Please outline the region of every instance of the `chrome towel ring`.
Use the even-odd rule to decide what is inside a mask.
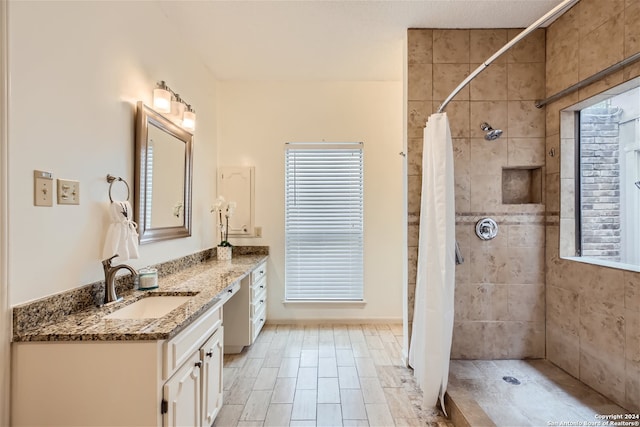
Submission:
[[[109,174],[108,174],[106,178],[107,182],[111,183],[110,184],[109,189],[109,198],[112,203],[113,201],[112,195],[111,193],[113,184],[115,181],[119,181],[125,184],[125,185],[127,189],[127,198],[126,200],[128,201],[130,197],[130,188],[128,184],[124,179],[120,177],[116,177]]]

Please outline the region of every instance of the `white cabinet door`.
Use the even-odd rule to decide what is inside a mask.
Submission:
[[[223,327],[220,327],[207,341],[201,350],[201,357],[203,361],[202,388],[202,427],[210,427],[221,408],[223,403],[223,378],[222,374],[223,370]]]
[[[254,167],[220,167],[218,170],[218,195],[224,197],[226,201],[234,201],[237,205],[235,213],[229,220],[229,236],[254,236]]]
[[[201,417],[200,403],[201,399],[201,380],[202,364],[199,352],[195,352],[184,364],[165,384],[163,388],[163,398],[167,402],[166,411],[163,415],[163,427],[180,427],[189,426],[200,427]]]

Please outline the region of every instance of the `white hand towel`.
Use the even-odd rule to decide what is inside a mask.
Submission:
[[[136,259],[139,257],[137,224],[132,220],[133,215],[133,211],[128,201],[112,201],[109,207],[111,222],[108,229],[103,251],[103,259],[111,258],[114,254],[119,256],[113,262],[121,262],[130,259]]]

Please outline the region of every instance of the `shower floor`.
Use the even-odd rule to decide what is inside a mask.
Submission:
[[[546,360],[451,360],[448,394],[454,407],[449,411],[456,413],[455,408],[465,416],[462,420],[457,420],[455,413],[452,420],[457,427],[470,426],[489,426],[493,425],[509,427],[532,426],[607,425],[595,415],[626,414],[630,413]]]

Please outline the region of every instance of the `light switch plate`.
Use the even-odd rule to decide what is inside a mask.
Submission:
[[[52,173],[38,170],[34,170],[34,206],[50,207],[53,206],[53,184]]]
[[[57,200],[58,204],[75,205],[79,205],[79,189],[80,191],[79,181],[63,179],[57,179]]]

